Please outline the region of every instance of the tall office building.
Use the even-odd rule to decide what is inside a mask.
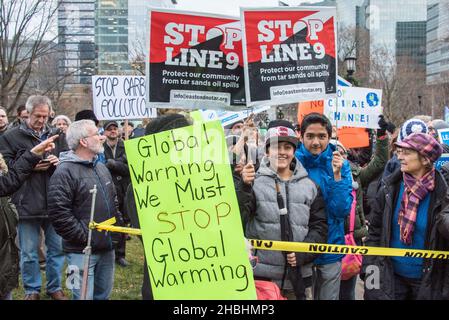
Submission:
[[[428,0],[427,11],[427,49],[426,72],[426,80],[427,84],[431,85],[449,82],[449,1]]]
[[[408,22],[412,21],[417,22],[422,21],[426,21],[427,17],[426,10],[427,0],[366,0],[358,12],[360,16],[358,18],[359,23],[363,23],[369,34],[369,45],[370,55],[375,50],[379,48],[387,51],[390,56],[394,57],[396,52],[396,28],[398,22]]]
[[[426,21],[411,21],[409,22],[397,22],[396,29],[396,63],[399,64],[403,63],[412,64],[421,70],[425,70],[426,64]]]
[[[128,0],[96,0],[96,13],[95,42],[97,51],[98,73],[111,75],[116,74],[128,74],[130,71],[130,65],[128,59]]]
[[[91,83],[91,77],[95,72],[95,0],[77,0],[71,1],[63,0],[58,9],[58,45],[60,56],[58,70],[60,76],[64,76],[66,85],[87,84]]]

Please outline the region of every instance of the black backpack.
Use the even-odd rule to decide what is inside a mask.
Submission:
[[[2,197],[0,200],[0,297],[6,295],[18,286],[19,264],[19,255],[15,240],[17,232],[16,230],[18,221],[18,215],[15,206],[10,201],[10,197]]]

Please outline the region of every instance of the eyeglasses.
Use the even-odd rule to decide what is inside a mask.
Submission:
[[[98,132],[95,133],[95,134],[84,137],[84,138],[88,138],[96,136],[100,136],[102,135]]]

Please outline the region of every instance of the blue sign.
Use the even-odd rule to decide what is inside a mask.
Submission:
[[[440,142],[444,144],[449,145],[449,129],[440,129],[439,131],[438,129],[438,134]]]
[[[440,158],[436,161],[434,165],[436,169],[441,169],[441,168],[444,164],[449,162],[449,153],[443,153]]]

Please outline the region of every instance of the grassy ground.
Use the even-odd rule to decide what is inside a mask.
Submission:
[[[130,263],[131,265],[125,268],[116,265],[115,270],[114,286],[111,297],[112,300],[141,300],[141,287],[143,275],[143,267],[144,257],[142,244],[138,238],[132,235],[132,239],[126,243],[126,258]],[[23,286],[20,284],[19,288],[13,291],[13,300],[21,300],[24,296]],[[42,272],[43,282],[43,287],[41,291],[41,299],[47,300],[50,298],[45,295],[45,272]],[[66,279],[65,272],[65,268],[64,266],[63,287],[65,294],[70,297],[71,295],[70,291],[65,288],[65,283]]]

